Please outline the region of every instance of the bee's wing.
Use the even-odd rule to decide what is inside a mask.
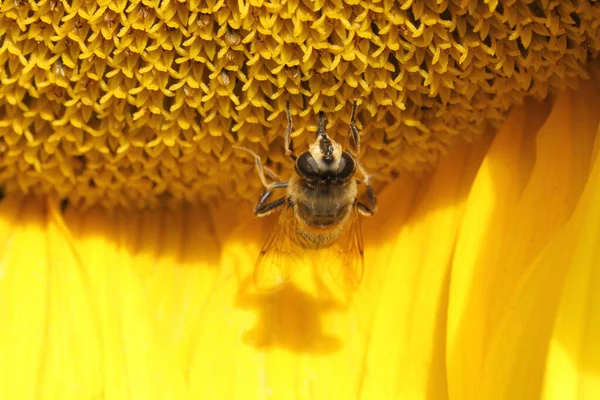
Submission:
[[[356,207],[354,207],[349,218],[348,224],[344,231],[333,245],[325,250],[328,254],[325,258],[331,276],[336,283],[344,289],[356,290],[362,280],[364,268],[364,248],[360,220],[360,216]]]
[[[292,241],[292,235],[296,234],[295,228],[296,222],[292,208],[286,205],[281,212],[278,223],[264,245],[255,266],[254,273],[254,280],[257,291],[268,292],[276,291],[288,282],[294,273],[304,262],[304,253],[302,249]]]

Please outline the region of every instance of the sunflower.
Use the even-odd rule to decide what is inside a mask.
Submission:
[[[600,5],[588,0],[542,0],[272,1],[191,1],[9,0],[0,3],[0,379],[0,399],[395,399],[596,399],[600,390],[600,286],[600,171],[600,74],[595,60],[600,46]],[[238,144],[256,151],[270,168],[287,177],[292,169],[282,148],[288,101],[294,120],[294,148],[304,150],[317,128],[316,113],[324,110],[332,137],[345,137],[354,100],[359,102],[358,122],[363,148],[359,159],[374,178],[379,204],[376,215],[362,220],[366,268],[360,287],[350,296],[341,296],[327,283],[315,284],[315,270],[304,268],[280,291],[264,295],[253,288],[252,272],[263,241],[277,221],[253,218],[251,209],[262,188],[249,159],[233,149]]]

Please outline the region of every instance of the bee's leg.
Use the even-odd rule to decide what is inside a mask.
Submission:
[[[281,182],[281,180],[277,174],[272,170],[269,168],[265,166],[263,166],[263,169],[267,176],[268,175],[275,183]]]
[[[359,161],[355,159],[355,163],[364,178],[358,182],[366,186],[367,197],[369,204],[367,205],[357,201],[357,205],[360,213],[363,215],[369,216],[374,214],[377,208],[376,196],[370,183],[370,179],[374,175],[368,176],[364,168]]]
[[[356,179],[356,183],[359,184],[364,184],[365,182],[365,180],[363,179]],[[374,173],[368,176],[368,181],[370,182],[376,174]]]
[[[367,205],[357,200],[356,204],[361,215],[372,216],[376,212],[377,208],[377,203],[375,194],[372,187],[369,182],[367,177],[365,180],[360,181],[360,183],[364,183],[366,186],[367,199],[369,204]]]
[[[297,157],[291,148],[291,134],[293,127],[292,123],[292,119],[289,106],[289,100],[286,104],[286,108],[287,126],[285,134],[285,154],[295,161]]]
[[[356,202],[360,215],[371,216],[376,212],[377,207],[375,195],[373,190],[371,186],[367,184],[367,197],[369,202],[369,206],[359,201]]]
[[[364,179],[358,181],[358,183],[365,184],[367,193],[368,205],[367,205],[357,200],[356,204],[361,215],[370,216],[374,214],[377,208],[376,196],[370,183],[370,181],[373,175],[369,176],[362,165],[357,159],[360,153],[360,136],[357,128],[355,124],[355,121],[357,113],[357,101],[354,100],[349,126],[349,132],[346,144],[346,148],[354,158],[355,163]],[[348,142],[351,135],[356,148],[356,153],[352,152],[348,146]]]
[[[255,164],[259,178],[264,187],[268,190],[270,190],[270,185],[274,184],[268,184],[265,176],[265,172],[271,179],[273,179],[275,183],[279,183],[281,181],[277,174],[269,168],[262,165],[260,157],[256,153],[249,149],[244,147],[234,146],[235,149],[242,150],[247,152],[253,156],[255,160]]]
[[[268,215],[286,203],[286,196],[282,197],[274,201],[267,203],[267,201],[273,193],[272,190],[269,190],[263,194],[255,208],[254,211],[255,216],[262,217]],[[287,187],[287,183],[275,183],[272,185],[278,185],[273,187],[273,189],[278,188],[282,188]]]
[[[360,136],[357,128],[355,124],[355,120],[357,111],[357,104],[356,99],[353,103],[353,105],[349,127],[349,133],[347,137],[346,144],[346,148],[350,153],[353,157],[357,158],[360,153]],[[356,147],[356,153],[349,149],[348,143],[351,135]]]

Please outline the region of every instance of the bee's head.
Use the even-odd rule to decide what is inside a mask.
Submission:
[[[350,154],[343,151],[341,145],[330,139],[325,131],[326,118],[321,110],[319,116],[316,139],[309,147],[309,151],[300,155],[296,161],[296,170],[299,175],[310,181],[325,181],[329,182],[333,180],[340,181],[346,181],[352,177],[356,168],[354,160]]]

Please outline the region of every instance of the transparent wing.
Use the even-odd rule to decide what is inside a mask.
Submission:
[[[305,263],[304,250],[292,240],[296,232],[296,222],[292,208],[286,205],[280,215],[278,223],[262,248],[254,269],[254,281],[257,290],[261,292],[272,292],[278,290],[290,280],[297,269],[301,267]]]
[[[342,287],[343,289],[356,290],[362,280],[364,268],[364,248],[360,220],[360,216],[356,207],[354,207],[347,225],[345,229],[336,242],[331,247],[322,250],[326,253],[324,259],[330,274],[335,283]]]

